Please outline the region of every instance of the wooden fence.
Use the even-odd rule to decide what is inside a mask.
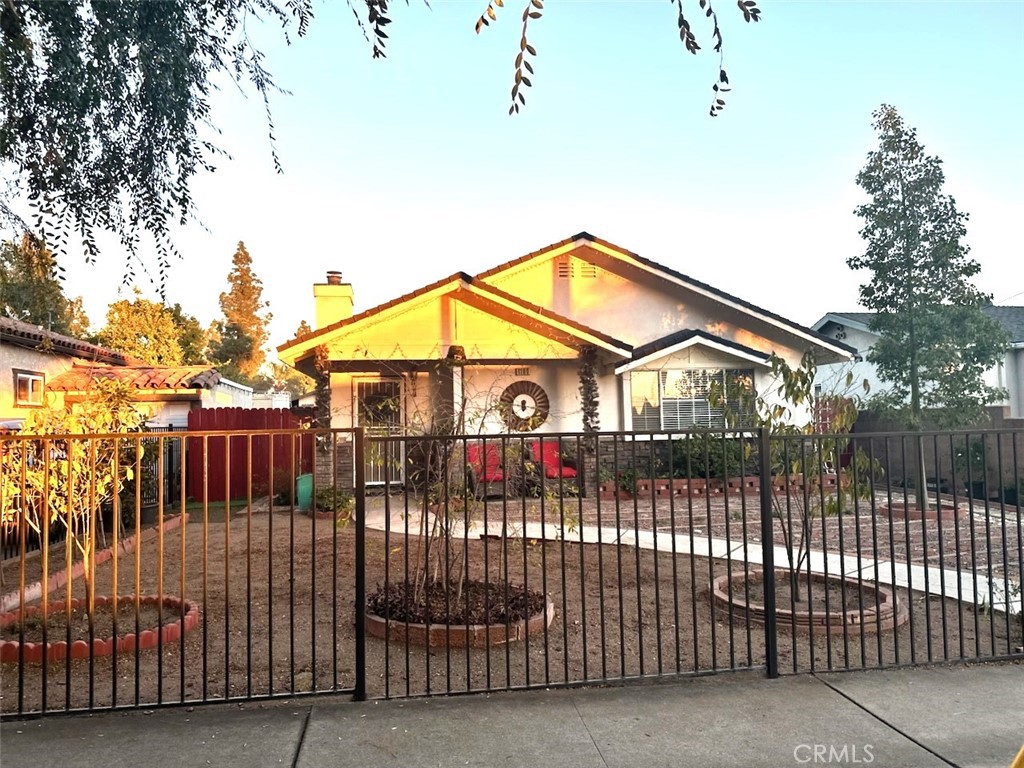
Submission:
[[[313,434],[258,434],[260,430],[295,430],[301,426],[299,419],[287,409],[259,409],[219,408],[190,410],[188,421],[188,431],[238,431],[238,436],[207,436],[189,437],[187,441],[187,495],[197,500],[220,501],[247,497],[251,486],[253,496],[265,494],[271,487],[272,479],[274,493],[286,492],[294,483],[298,475],[312,472],[314,453]]]

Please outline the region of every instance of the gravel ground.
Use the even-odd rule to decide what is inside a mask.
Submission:
[[[116,560],[97,569],[97,594],[161,593],[185,597],[201,606],[201,624],[179,641],[154,650],[84,661],[29,666],[20,672],[16,664],[0,664],[0,712],[70,708],[194,701],[352,688],[355,682],[355,529],[265,506],[234,515],[228,524],[194,515],[187,525],[164,534],[162,554],[157,537]],[[367,687],[373,697],[551,684],[760,666],[764,658],[764,629],[714,607],[706,595],[712,578],[727,573],[725,563],[623,547],[574,544],[570,537],[548,542],[480,538],[472,534],[456,541],[454,570],[479,580],[506,580],[544,593],[555,608],[554,619],[543,633],[490,649],[427,648],[369,638],[366,649]],[[780,628],[780,664],[784,672],[1004,655],[1020,643],[1017,629],[1004,615],[984,613],[954,602],[900,593],[912,619],[896,631],[873,635],[854,628],[841,635],[827,636]],[[418,539],[372,531],[366,533],[367,587],[394,582],[413,574],[422,549]],[[725,505],[711,507],[703,521],[693,520],[694,532],[725,525]],[[571,501],[583,521],[598,521],[595,501]],[[17,563],[4,562],[5,591],[17,583]],[[634,518],[662,528],[660,506]],[[39,577],[41,557],[25,562],[27,582]],[[49,554],[51,573],[64,567],[60,545]],[[731,535],[742,535],[742,520],[729,520]],[[80,578],[71,585],[73,596],[84,594]],[[63,588],[49,595],[51,601],[65,598]],[[608,508],[602,507],[601,524],[609,525]]]

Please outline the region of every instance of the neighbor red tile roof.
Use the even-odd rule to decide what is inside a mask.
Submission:
[[[54,377],[47,382],[47,388],[55,391],[76,392],[88,390],[95,379],[114,379],[124,382],[137,389],[163,390],[168,389],[210,389],[220,381],[220,373],[214,368],[207,365],[183,366],[130,366],[122,367],[75,365],[74,367]]]
[[[30,323],[7,317],[0,317],[0,341],[11,344],[28,348],[54,352],[90,361],[118,365],[127,365],[137,361],[118,351],[48,330]]]

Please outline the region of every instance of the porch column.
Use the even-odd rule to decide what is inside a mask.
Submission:
[[[619,377],[620,382],[621,402],[621,413],[622,427],[623,431],[629,432],[633,431],[632,414],[631,379],[631,372],[627,371]]]

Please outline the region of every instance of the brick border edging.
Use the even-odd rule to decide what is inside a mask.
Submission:
[[[823,610],[802,612],[776,607],[776,624],[780,628],[793,627],[794,621],[797,630],[807,631],[811,625],[832,634],[840,633],[852,628],[859,629],[866,634],[893,629],[905,623],[909,617],[909,612],[889,588],[849,576],[841,577],[837,574],[829,574],[827,579],[834,581],[842,580],[854,589],[877,594],[879,612],[876,614],[874,599],[863,610],[855,609],[827,612]],[[765,614],[763,603],[746,602],[742,585],[744,580],[754,583],[763,583],[763,572],[758,570],[745,574],[726,574],[715,579],[710,592],[711,600],[737,619],[746,618],[753,623],[764,624]],[[810,578],[820,584],[826,583],[826,575],[815,573]],[[776,579],[789,577],[789,570],[776,570]],[[733,582],[732,596],[729,595],[729,582]],[[739,593],[735,584],[736,580],[740,582]],[[804,579],[807,574],[801,574],[800,579]]]
[[[132,552],[136,545],[136,541],[146,542],[158,536],[157,527],[152,527],[130,536],[121,538],[117,545],[120,554],[126,555]],[[0,612],[5,613],[22,604],[20,588],[3,595],[0,601]],[[69,579],[67,568],[49,576],[47,583],[49,593],[65,585]],[[166,533],[188,522],[189,515],[186,511],[165,520],[162,527]],[[25,587],[25,602],[30,602],[42,598],[42,580]],[[112,558],[114,546],[111,546],[95,554],[94,565],[97,566]],[[70,579],[79,578],[84,572],[84,562],[80,560],[72,566]]]
[[[536,634],[551,624],[555,616],[554,602],[547,601],[545,610],[528,618],[507,624],[476,625],[420,624],[388,619],[366,612],[365,626],[368,634],[377,638],[408,643],[429,648],[466,648],[484,648],[524,639],[528,635]]]
[[[191,601],[169,596],[146,595],[138,597],[141,605],[162,605],[181,611],[181,618],[164,624],[158,628],[145,629],[124,635],[105,638],[93,638],[91,645],[86,640],[73,640],[69,647],[67,641],[30,642],[22,643],[16,640],[0,641],[0,663],[41,663],[45,655],[47,661],[94,658],[112,655],[115,649],[120,653],[156,648],[161,643],[171,643],[180,639],[184,634],[198,625],[200,614],[199,606]],[[21,610],[0,614],[0,628],[22,620]],[[48,606],[48,613],[63,612],[68,605],[63,602],[57,602]],[[24,609],[25,617],[42,615],[41,606],[31,606]],[[110,597],[98,596],[95,600],[95,606],[108,606],[114,602]],[[86,601],[74,598],[69,602],[72,609],[82,608]],[[118,603],[135,604],[135,596],[125,596],[118,599]]]
[[[938,521],[952,523],[956,520],[965,520],[968,515],[968,509],[961,505],[955,507],[942,505],[938,508],[931,504],[928,510],[924,511],[914,508],[913,504],[896,503],[892,505],[878,505],[875,510],[875,514],[898,520],[909,522],[934,522]]]

